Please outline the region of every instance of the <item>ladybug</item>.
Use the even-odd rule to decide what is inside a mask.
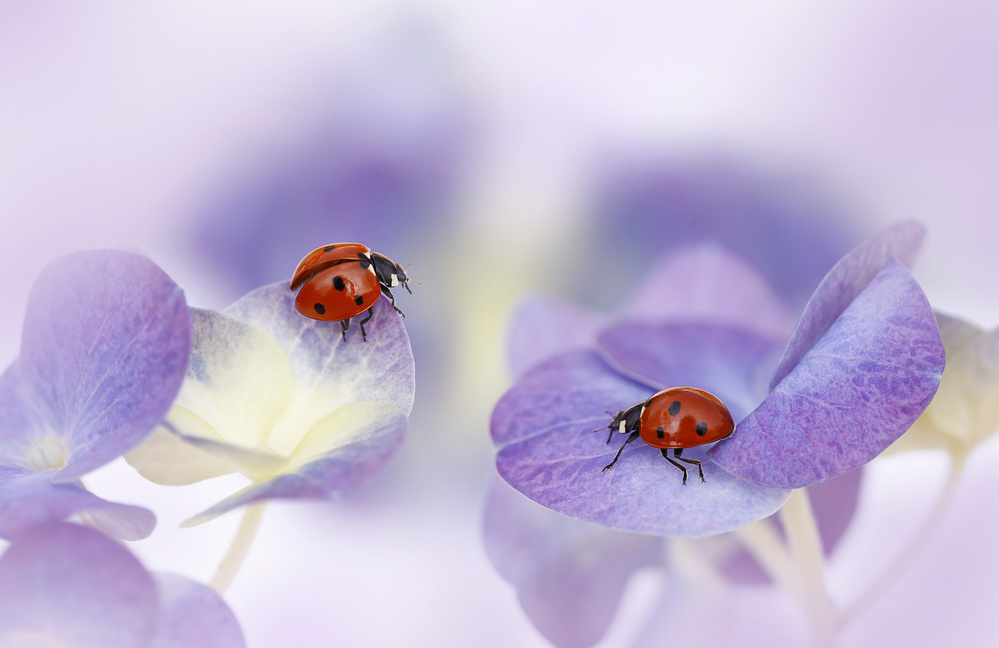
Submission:
[[[608,470],[614,466],[626,446],[640,437],[647,445],[660,449],[663,457],[683,472],[683,485],[687,480],[687,469],[675,460],[697,466],[700,478],[704,482],[704,476],[700,461],[681,457],[681,450],[714,442],[727,437],[733,432],[735,425],[729,410],[717,397],[706,391],[692,387],[672,387],[656,393],[644,401],[618,412],[607,427],[611,430],[607,441],[608,445],[615,431],[630,434],[613,459],[602,471]],[[669,449],[674,450],[672,458],[667,455]]]
[[[392,307],[404,317],[404,313],[397,307],[391,289],[401,285],[410,293],[409,278],[399,264],[359,243],[339,243],[320,247],[305,256],[295,269],[290,285],[291,290],[302,287],[295,300],[296,309],[304,316],[321,321],[340,322],[344,341],[352,318],[367,312],[367,316],[359,322],[363,340],[367,340],[364,326],[373,316],[372,309],[382,292],[390,299]]]

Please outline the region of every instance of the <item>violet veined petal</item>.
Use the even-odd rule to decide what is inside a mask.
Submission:
[[[762,485],[793,488],[814,484],[849,471],[871,460],[910,427],[937,391],[944,365],[944,348],[933,314],[922,290],[900,262],[891,259],[757,409],[739,423],[732,436],[717,443],[709,454],[726,471]]]
[[[766,372],[772,364],[767,361],[779,351],[779,344],[772,339],[744,329],[706,322],[626,323],[610,327],[598,334],[599,349],[618,371],[657,387],[654,391],[677,386],[692,386],[711,392],[723,401],[737,422],[757,406],[765,393]]]
[[[159,598],[151,576],[132,554],[123,546],[99,532],[73,524],[54,522],[36,527],[16,540],[0,559],[0,644],[9,645],[17,640],[27,643],[29,637],[45,637],[59,645],[69,645],[80,648],[145,648],[155,633],[159,612]]]
[[[487,555],[499,574],[514,586],[523,609],[540,632],[556,646],[592,646],[605,634],[617,611],[625,586],[636,571],[644,567],[661,565],[663,561],[663,541],[661,537],[622,533],[560,515],[527,499],[499,480],[495,480],[489,490],[485,507],[484,542]]]
[[[526,300],[519,306],[511,321],[507,341],[509,365],[514,376],[519,376],[532,366],[543,360],[566,351],[592,346],[598,331],[603,325],[604,317],[574,304],[555,298],[534,297]]]
[[[37,434],[57,436],[65,443],[67,462],[54,479],[69,482],[110,461],[140,442],[164,416],[181,385],[190,350],[190,323],[183,292],[155,263],[139,255],[110,250],[75,253],[59,258],[45,268],[33,286],[25,319],[19,365],[26,397],[44,416]]]
[[[183,526],[192,526],[206,522],[234,508],[259,500],[271,498],[310,498],[330,499],[352,488],[379,468],[395,453],[405,434],[408,423],[406,415],[395,407],[384,403],[356,403],[339,408],[317,423],[302,442],[283,471],[271,478],[249,486],[184,523]]]
[[[873,238],[857,246],[835,264],[823,279],[806,305],[774,373],[770,383],[771,390],[792,371],[804,355],[813,347],[832,324],[891,258],[897,259],[907,266],[913,262],[923,240],[925,228],[915,221],[906,221],[888,228]]]
[[[415,392],[415,369],[409,339],[401,318],[383,297],[373,306],[373,319],[364,326],[368,334],[367,341],[363,342],[355,319],[345,341],[341,337],[340,324],[313,320],[300,315],[294,307],[295,293],[288,289],[285,281],[261,287],[249,293],[226,309],[225,313],[260,328],[273,337],[288,359],[296,389],[312,390],[315,399],[330,404],[320,415],[324,415],[342,404],[363,401],[375,401],[393,404],[407,414],[412,410]]]
[[[705,483],[694,480],[683,486],[680,473],[662,457],[661,452],[638,441],[627,448],[613,470],[602,470],[612,459],[622,440],[607,444],[606,428],[613,412],[645,399],[655,391],[618,375],[592,352],[571,352],[552,359],[533,368],[502,397],[493,412],[491,428],[494,441],[499,448],[496,464],[501,476],[516,489],[538,503],[566,515],[619,530],[652,534],[697,537],[725,532],[772,514],[788,499],[788,490],[762,487],[726,473],[704,458],[703,448],[689,449],[684,456],[704,461]]]
[[[155,527],[156,520],[153,512],[141,507],[107,501],[93,494],[74,483],[53,484],[49,472],[0,467],[0,537],[11,539],[33,527],[46,522],[62,520],[75,513],[105,511],[115,518],[108,518],[109,530],[116,530],[123,539],[134,540],[148,536]]]
[[[774,291],[757,269],[732,252],[714,242],[704,242],[660,258],[645,278],[624,310],[625,318],[650,321],[675,320],[706,321],[755,331],[769,337],[786,337],[793,326],[793,319],[782,299]]]
[[[155,573],[153,578],[161,600],[161,614],[157,632],[149,648],[241,648],[245,646],[243,634],[236,617],[226,603],[212,588],[175,574]]]

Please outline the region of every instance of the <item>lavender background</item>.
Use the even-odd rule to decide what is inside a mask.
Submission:
[[[999,320],[996,255],[999,86],[991,81],[999,56],[999,6],[969,1],[764,3],[594,2],[538,5],[524,2],[259,2],[246,6],[212,0],[196,3],[0,2],[0,367],[16,357],[28,290],[43,266],[66,251],[108,247],[144,251],[183,287],[190,305],[220,309],[254,286],[286,277],[302,255],[321,243],[358,239],[404,264],[422,285],[400,298],[416,353],[418,392],[408,440],[391,464],[353,497],[336,504],[272,504],[250,558],[227,596],[252,646],[321,642],[383,646],[547,645],[524,617],[509,586],[489,567],[481,543],[482,501],[494,467],[487,423],[492,406],[509,384],[502,346],[509,314],[524,294],[542,290],[601,307],[658,252],[702,229],[742,241],[750,258],[784,255],[815,280],[849,246],[899,218],[917,218],[928,226],[926,245],[914,272],[933,305],[993,328]],[[997,490],[998,449],[989,442],[974,454],[953,510],[909,572],[845,639],[876,642],[888,629],[901,645],[932,645],[943,640],[981,646],[994,633],[995,520],[976,515]],[[832,562],[829,578],[834,598],[849,600],[914,533],[944,478],[940,456],[918,453],[872,465],[857,519]],[[175,490],[147,484],[120,461],[86,480],[103,497],[124,493],[157,511],[160,526],[150,539],[129,545],[148,568],[208,580],[236,528],[236,515],[193,529],[176,529],[179,522],[242,485],[237,477]],[[805,631],[791,601],[778,593],[743,603],[731,619],[751,634],[784,626],[789,646]],[[628,645],[657,601],[657,576],[648,573],[632,583],[604,646]],[[657,202],[635,186],[678,186],[665,200],[685,227],[666,227]],[[780,286],[795,310],[807,296],[800,285]],[[933,600],[942,583],[967,597]],[[825,245],[813,255],[800,256],[801,240]]]

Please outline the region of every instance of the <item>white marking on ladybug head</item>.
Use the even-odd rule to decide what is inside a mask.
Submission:
[[[392,275],[391,273],[390,283],[390,287],[397,287],[399,284],[399,282],[397,274],[393,273]]]
[[[620,422],[619,427],[619,432],[623,434],[624,433],[626,432],[626,422],[623,418]]]

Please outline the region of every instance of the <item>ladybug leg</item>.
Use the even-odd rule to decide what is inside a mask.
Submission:
[[[384,284],[380,284],[381,291],[390,299],[391,305],[393,308],[400,316],[405,317],[405,314],[396,306],[396,302],[394,296],[391,291],[389,287]]]
[[[665,448],[661,450],[662,456],[674,466],[682,471],[683,475],[682,485],[685,485],[687,481],[687,471],[685,467],[678,463],[668,456],[668,449]]]
[[[360,329],[362,333],[362,340],[366,342],[366,333],[364,325],[372,319],[373,315],[373,307],[367,311],[367,317],[359,321]]]
[[[604,467],[601,471],[605,471],[613,467],[619,458],[625,446],[637,439],[639,436],[639,431],[634,431],[636,432],[632,432],[622,446],[620,447],[611,463]]]
[[[344,343],[346,340],[346,333],[349,328],[350,323],[350,319],[348,318],[344,320],[341,320],[340,324],[341,326],[342,336]]]
[[[679,448],[674,451],[674,458],[689,464],[697,466],[702,483],[705,481],[701,463],[699,460],[690,459],[681,457],[682,449],[683,448]]]

